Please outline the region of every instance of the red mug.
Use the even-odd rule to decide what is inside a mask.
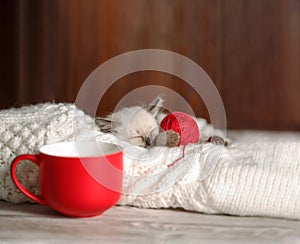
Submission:
[[[119,199],[122,190],[123,170],[123,153],[116,145],[108,143],[103,143],[92,141],[81,141],[79,142],[63,142],[46,145],[42,147],[37,155],[26,154],[18,156],[13,160],[11,167],[11,172],[12,180],[20,191],[32,200],[40,204],[45,205],[64,215],[74,217],[89,217],[99,215],[106,210],[113,206]],[[17,178],[15,171],[17,165],[23,160],[29,160],[36,164],[39,168],[40,196],[34,194],[23,187]]]

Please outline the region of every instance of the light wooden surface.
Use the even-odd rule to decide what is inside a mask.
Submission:
[[[77,219],[64,217],[43,206],[32,204],[26,204],[16,205],[0,201],[0,243],[67,243],[71,242],[78,243],[167,243],[234,243],[290,243],[295,244],[300,243],[300,221],[293,221],[281,219],[237,217],[227,216],[206,215],[178,210],[162,209],[158,210],[150,209],[141,209],[129,207],[114,207],[106,212],[101,216],[90,218],[83,218]]]

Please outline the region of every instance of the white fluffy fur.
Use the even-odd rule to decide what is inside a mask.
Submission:
[[[163,104],[163,100],[158,96],[154,101],[147,106],[138,106],[128,107],[124,108],[119,111],[115,112],[104,118],[96,118],[96,122],[100,129],[104,132],[111,132],[120,139],[128,142],[134,145],[142,147],[148,147],[154,144],[157,137],[159,133],[159,126],[156,117],[160,110]]]

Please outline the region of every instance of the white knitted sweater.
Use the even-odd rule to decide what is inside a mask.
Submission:
[[[146,208],[178,208],[206,213],[233,214],[231,215],[282,217],[296,219],[300,219],[300,137],[296,137],[291,141],[288,137],[284,140],[280,137],[276,137],[269,141],[264,141],[259,138],[247,143],[236,141],[228,147],[217,146],[210,144],[189,145],[185,148],[181,147],[171,148],[157,147],[147,150],[136,148],[118,140],[112,135],[99,133],[96,140],[116,143],[124,148],[124,178],[123,193],[118,203],[120,205],[128,205]],[[27,199],[15,188],[10,178],[9,171],[10,163],[15,156],[22,153],[35,153],[42,144],[73,139],[74,134],[95,130],[94,120],[70,104],[55,104],[47,103],[18,109],[2,110],[0,114],[0,200],[15,202],[22,202]],[[25,186],[38,195],[37,173],[35,164],[30,163],[18,166],[19,177]],[[200,131],[204,134],[209,133],[213,128],[199,120]]]
[[[45,103],[31,106],[26,106],[19,108],[13,108],[0,111],[0,199],[17,203],[26,201],[27,199],[24,195],[17,190],[11,179],[10,172],[10,166],[13,159],[18,155],[28,153],[37,153],[39,149],[42,145],[48,144],[60,141],[70,140],[77,131],[88,129],[94,129],[94,123],[93,119],[86,115],[72,104],[63,104]],[[30,162],[23,162],[17,168],[17,174],[20,181],[24,186],[35,194],[39,194],[39,187],[37,177],[37,166]]]

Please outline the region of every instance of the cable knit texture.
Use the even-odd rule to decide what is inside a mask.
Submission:
[[[0,199],[17,203],[23,202],[27,200],[25,196],[17,190],[11,179],[10,172],[10,166],[13,159],[18,155],[28,153],[34,154],[38,152],[39,148],[43,145],[61,141],[65,141],[70,140],[77,131],[88,128],[93,129],[95,124],[92,119],[79,110],[72,104],[64,104],[45,103],[35,105],[9,109],[0,111]],[[36,194],[39,194],[39,187],[37,177],[37,166],[31,162],[23,161],[17,168],[17,175],[20,181],[27,189]]]
[[[124,176],[123,193],[118,204],[147,208],[178,208],[205,213],[238,215],[243,216],[258,216],[281,217],[300,220],[300,136],[294,134],[285,137],[280,134],[269,139],[258,136],[253,137],[252,140],[235,140],[227,147],[219,146],[208,143],[193,144],[172,148],[154,147],[149,150],[135,147],[118,140],[113,135],[98,133],[96,140],[115,143],[124,149]],[[23,202],[27,199],[16,189],[11,180],[9,173],[10,164],[14,157],[23,153],[36,153],[42,145],[59,141],[73,140],[75,134],[83,138],[91,138],[89,131],[95,131],[93,119],[86,115],[71,104],[57,104],[47,103],[15,109],[4,110],[0,112],[0,200],[15,202]],[[17,172],[23,185],[38,195],[37,169],[35,165],[27,162],[18,167]],[[200,141],[209,136],[214,130],[212,126],[207,124],[202,118],[197,120],[202,137]],[[248,133],[243,138],[247,138],[252,133]]]
[[[226,214],[244,216],[258,216],[279,217],[293,219],[300,219],[300,135],[296,133],[282,133],[265,136],[260,133],[252,137],[250,131],[242,140],[233,141],[228,147],[219,146],[207,143],[197,145],[193,144],[172,148],[153,147],[150,151],[122,144],[124,148],[124,176],[123,193],[118,203],[120,205],[127,205],[144,208],[182,208],[187,210],[212,214]],[[205,137],[213,131],[211,125],[205,125],[202,118],[198,120]],[[116,143],[121,143],[111,135],[98,136],[98,140]]]
[[[300,143],[292,142],[281,143],[276,141],[271,143],[243,144],[235,144],[226,150],[220,146],[213,146],[209,144],[197,145],[190,145],[186,148],[185,157],[175,163],[170,169],[165,166],[172,163],[174,159],[170,155],[181,157],[170,149],[166,149],[163,154],[150,165],[145,165],[139,166],[139,162],[125,161],[125,169],[128,176],[123,191],[130,194],[124,194],[118,204],[149,208],[156,208],[179,207],[187,210],[218,214],[222,213],[234,215],[249,216],[259,216],[282,217],[300,219],[300,155],[299,151]],[[145,175],[157,175],[159,177],[132,177],[132,175],[139,176]],[[159,175],[156,170],[165,168],[165,171]]]

